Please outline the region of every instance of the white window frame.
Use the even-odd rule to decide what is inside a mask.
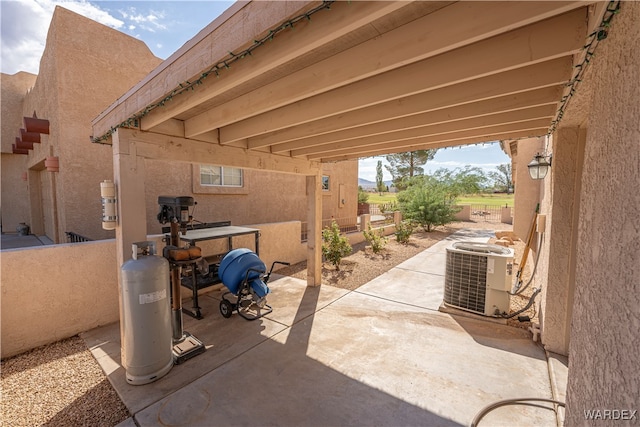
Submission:
[[[239,168],[228,167],[217,165],[202,164],[200,167],[200,185],[206,187],[227,187],[240,188],[244,187],[244,174],[243,169]],[[225,175],[228,180],[229,174],[234,174],[234,173],[238,174],[234,178],[239,178],[240,183],[233,183],[225,182]],[[203,176],[208,176],[212,178],[211,181],[213,182],[216,176],[219,176],[220,184],[203,182]],[[213,172],[213,168],[219,168],[219,175]]]
[[[330,181],[330,176],[328,175],[322,175],[321,182],[322,191],[323,191],[327,192],[331,190]],[[326,186],[325,184],[326,181]]]

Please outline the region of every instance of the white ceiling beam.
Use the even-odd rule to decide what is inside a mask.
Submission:
[[[418,62],[371,77],[343,87],[326,92],[233,124],[220,128],[220,142],[224,144],[263,133],[358,109],[364,107],[493,74],[575,53],[583,47],[586,24],[586,7],[553,18]],[[208,126],[197,128],[190,126],[186,123],[185,130],[188,136],[211,130]]]
[[[579,6],[585,6],[583,2],[456,2],[390,31],[291,74],[201,113],[187,121],[187,133],[194,136],[194,129],[218,128],[229,124],[351,83],[479,41],[549,17]],[[484,20],[478,20],[477,16],[484,16]],[[456,26],[449,23],[456,22]]]
[[[271,152],[280,153],[302,148],[382,134],[395,131],[451,122],[468,118],[479,117],[545,105],[552,106],[554,113],[562,88],[558,86],[505,96],[428,112],[338,131],[304,138],[280,144],[276,144],[271,147]]]
[[[336,155],[328,155],[320,159],[322,163],[336,162],[374,156],[399,153],[427,149],[442,148],[496,141],[507,139],[514,139],[538,136],[546,134],[548,128],[542,128],[525,130],[473,137],[472,138],[448,140],[440,140],[429,142],[414,141],[412,145],[401,146],[391,145],[393,146],[366,150],[365,148],[361,151],[348,154]]]
[[[369,107],[263,135],[253,137],[246,140],[249,149],[287,142],[305,137],[382,122],[393,119],[498,97],[511,95],[565,84],[571,77],[573,66],[571,58],[561,58],[529,66],[439,89]]]
[[[220,72],[219,77],[213,76],[204,80],[195,90],[175,97],[161,108],[157,108],[146,115],[141,121],[141,129],[148,130],[169,119],[177,116],[235,87],[272,70],[369,23],[408,4],[404,2],[358,2],[351,5],[345,2],[337,2],[331,5],[332,10],[324,12],[329,16],[315,25],[313,18],[308,22],[304,19],[292,30],[279,34],[276,42],[270,43],[268,48],[262,47],[253,51],[252,55],[234,63],[229,72]],[[223,58],[212,58],[211,66]],[[194,56],[192,61],[203,61],[200,57]]]
[[[398,130],[391,132],[343,141],[339,141],[295,150],[291,151],[291,157],[309,156],[317,159],[321,153],[335,152],[346,149],[382,143],[405,140],[438,135],[452,138],[460,134],[467,138],[469,130],[480,131],[484,133],[498,133],[493,129],[510,124],[536,123],[535,127],[549,125],[557,110],[556,105],[546,105],[531,108],[461,120],[433,125]]]

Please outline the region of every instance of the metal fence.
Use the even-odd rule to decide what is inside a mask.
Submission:
[[[84,236],[83,236],[74,232],[65,232],[67,238],[67,242],[70,243],[74,243],[92,241],[94,240]]]
[[[502,206],[488,205],[471,205],[471,221],[488,222],[495,222],[500,223],[502,219],[501,212]]]
[[[338,218],[322,219],[322,229],[329,228],[334,220],[337,223],[340,229],[341,233],[349,233],[356,232],[360,231],[360,225],[358,217],[346,217],[342,218]],[[301,222],[301,241],[304,242],[308,240],[308,222]]]

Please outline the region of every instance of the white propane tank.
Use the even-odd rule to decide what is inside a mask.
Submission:
[[[165,258],[156,256],[156,242],[149,241],[132,243],[133,259],[124,263],[121,269],[122,279],[123,334],[122,353],[122,364],[126,372],[127,383],[134,385],[140,385],[152,382],[167,374],[173,366],[171,313],[170,300],[170,282],[169,263]]]

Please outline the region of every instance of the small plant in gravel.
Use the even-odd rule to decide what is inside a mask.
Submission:
[[[363,231],[364,239],[370,244],[374,254],[378,254],[382,251],[388,240],[383,234],[382,229],[375,231],[372,229],[371,224],[369,224],[367,230]]]
[[[395,234],[397,242],[403,244],[407,244],[409,241],[412,234],[414,230],[415,226],[414,222],[410,220],[404,220],[396,225],[396,229]]]
[[[346,237],[341,234],[338,224],[333,220],[331,226],[326,228],[322,232],[322,238],[323,242],[322,247],[322,253],[326,260],[332,263],[338,271],[340,270],[339,266],[342,258],[352,253],[352,248]]]

